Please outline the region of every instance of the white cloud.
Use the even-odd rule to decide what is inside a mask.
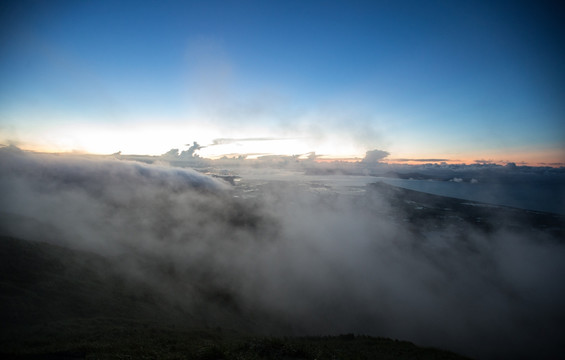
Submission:
[[[411,340],[424,345],[444,347],[478,357],[537,355],[544,349],[554,350],[563,329],[565,286],[556,275],[565,272],[565,248],[543,232],[534,230],[526,233],[505,229],[485,232],[461,224],[427,228],[412,228],[402,221],[404,215],[382,192],[368,191],[362,196],[341,195],[331,191],[313,191],[300,182],[256,181],[231,190],[214,179],[189,170],[75,156],[36,155],[5,148],[0,150],[0,177],[2,211],[32,218],[57,230],[51,240],[108,255],[121,254],[123,272],[143,280],[163,293],[163,298],[190,309],[199,293],[187,291],[187,281],[196,289],[210,287],[225,291],[246,316],[267,319],[303,334],[363,333]],[[171,278],[145,266],[144,259],[158,259],[174,265],[175,271],[183,276],[183,288],[173,282]],[[16,224],[3,222],[2,228],[16,235],[25,233]],[[26,228],[25,235],[43,239],[45,235]]]

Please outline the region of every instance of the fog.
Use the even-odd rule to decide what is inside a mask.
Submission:
[[[162,295],[163,300],[195,312],[202,311],[202,292],[212,291],[226,299],[225,311],[250,319],[247,328],[291,335],[329,335],[347,333],[375,335],[412,341],[419,345],[440,347],[478,358],[519,357],[552,358],[565,349],[559,344],[565,333],[565,281],[565,247],[562,241],[541,230],[519,231],[508,225],[490,232],[459,222],[420,228],[406,222],[406,215],[385,194],[362,186],[358,192],[341,192],[322,183],[316,185],[303,181],[278,181],[272,172],[270,181],[242,179],[235,187],[192,170],[145,164],[107,158],[26,153],[12,147],[0,149],[0,208],[3,215],[1,230],[12,236],[44,241],[97,253],[120,262],[118,268],[127,276],[146,282]],[[146,264],[152,260],[170,269],[164,273]],[[7,214],[33,220],[7,221]],[[220,326],[239,326],[224,319]]]

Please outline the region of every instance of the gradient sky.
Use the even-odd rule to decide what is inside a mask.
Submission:
[[[392,159],[442,158],[460,161],[487,160],[536,163],[565,163],[565,17],[558,7],[544,2],[443,1],[286,1],[3,1],[0,5],[0,143],[45,151],[81,151],[101,153],[159,154],[195,141],[205,146],[220,138],[232,140],[200,150],[203,156],[239,153],[299,154],[313,151],[327,156],[362,157],[368,149],[388,150]]]

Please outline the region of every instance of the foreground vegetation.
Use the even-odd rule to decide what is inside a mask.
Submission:
[[[119,275],[111,262],[101,256],[45,243],[0,236],[0,358],[11,359],[260,359],[462,359],[458,355],[440,350],[418,347],[408,342],[365,336],[345,335],[326,337],[272,337],[270,331],[254,328],[247,324],[259,321],[269,322],[264,316],[247,312],[229,316],[229,312],[220,310],[227,300],[222,298],[222,302],[207,293],[198,295],[209,305],[196,307],[203,313],[190,313],[159,298],[157,294],[145,285]],[[215,319],[224,321],[212,321],[205,313],[217,313]],[[217,322],[232,325],[219,327],[208,325]]]
[[[1,358],[26,359],[200,359],[204,360],[223,359],[465,359],[450,352],[429,348],[420,348],[409,342],[364,336],[346,335],[327,337],[258,337],[220,329],[191,329],[133,320],[98,318],[49,323],[20,329],[14,329],[2,335],[0,351]]]

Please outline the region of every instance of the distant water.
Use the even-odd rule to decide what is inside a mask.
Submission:
[[[553,178],[540,178],[535,181],[519,181],[510,183],[502,182],[480,182],[476,183],[447,181],[402,179],[368,176],[336,175],[305,175],[299,172],[283,172],[279,171],[271,174],[260,173],[242,174],[244,180],[285,181],[317,183],[329,186],[335,191],[342,191],[351,192],[353,188],[366,186],[368,184],[380,181],[391,185],[432,194],[497,205],[507,206],[529,210],[547,212],[565,215],[565,180]]]
[[[379,177],[378,180],[391,185],[413,190],[437,195],[457,198],[466,200],[513,207],[530,210],[548,212],[565,215],[565,184],[558,182],[543,182],[497,183],[475,183],[444,181],[383,178]]]

